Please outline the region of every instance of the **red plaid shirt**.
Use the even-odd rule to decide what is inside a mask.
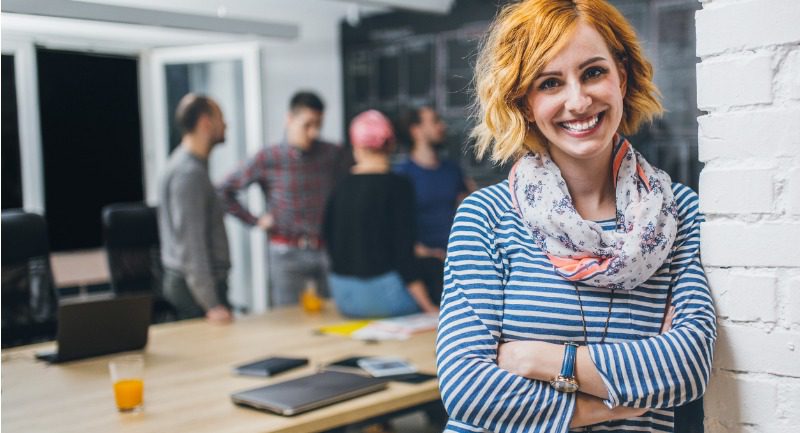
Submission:
[[[270,213],[274,216],[274,224],[269,233],[290,237],[305,236],[319,237],[326,200],[334,184],[335,177],[341,166],[342,148],[333,144],[316,140],[309,151],[303,152],[283,142],[279,145],[264,148],[247,161],[237,170],[228,175],[218,189],[223,198],[226,211],[248,224],[255,225],[259,219],[239,202],[237,194],[256,182],[265,194]]]

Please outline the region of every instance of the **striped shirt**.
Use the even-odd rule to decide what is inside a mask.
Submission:
[[[280,145],[264,148],[247,161],[242,167],[228,175],[218,189],[223,198],[227,211],[249,225],[255,225],[259,219],[242,205],[237,198],[238,193],[253,183],[257,183],[265,195],[268,206],[275,222],[269,233],[290,237],[303,236],[319,237],[326,200],[333,186],[342,155],[340,147],[323,141],[315,141],[307,152],[303,152],[291,146],[284,141]]]
[[[498,343],[519,340],[538,340],[561,344],[569,340],[583,345],[584,335],[575,285],[556,275],[546,256],[534,245],[518,213],[513,209],[508,180],[474,193],[459,206],[449,241],[437,344],[437,360],[441,395],[450,417],[447,432],[567,432],[575,406],[575,394],[557,392],[546,382],[528,379],[500,369],[496,362]],[[716,329],[714,308],[700,259],[698,196],[687,186],[672,184],[679,211],[678,234],[667,262],[647,281],[631,292],[616,290],[605,344],[598,344],[603,334],[611,295],[610,290],[578,285],[585,315],[591,357],[608,389],[607,406],[652,407],[644,416],[594,425],[592,431],[631,432],[673,432],[673,407],[701,397],[709,380]],[[676,311],[671,331],[659,335],[670,286]],[[614,230],[614,220],[600,222],[605,230]]]

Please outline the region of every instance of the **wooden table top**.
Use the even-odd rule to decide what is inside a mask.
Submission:
[[[235,406],[228,397],[233,392],[257,387],[311,373],[321,364],[352,355],[399,356],[408,359],[419,367],[421,372],[435,373],[434,332],[419,333],[408,340],[369,343],[336,336],[316,335],[312,330],[344,320],[329,305],[324,313],[308,315],[297,308],[276,310],[263,315],[243,317],[230,326],[214,326],[200,319],[152,326],[145,354],[145,409],[141,413],[121,414],[116,411],[107,364],[117,354],[57,365],[48,365],[34,359],[34,352],[53,348],[54,342],[2,350],[2,428],[4,432],[37,433],[182,432],[249,433],[260,432],[316,432],[360,421],[439,399],[436,379],[417,384],[391,382],[388,389],[292,417],[284,417]],[[309,358],[309,365],[269,379],[234,376],[232,366],[268,356],[293,356]]]

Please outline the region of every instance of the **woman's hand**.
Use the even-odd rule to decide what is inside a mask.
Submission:
[[[675,312],[675,306],[670,305],[665,314],[662,325],[660,334],[664,334],[671,330]]]
[[[419,307],[422,312],[432,314],[439,314],[439,309],[437,305],[433,304],[427,292],[426,287],[421,280],[415,280],[407,285],[407,289]]]
[[[618,406],[613,409],[609,409],[602,401],[601,399],[581,393],[577,393],[575,410],[570,423],[570,428],[577,428],[609,421],[619,420],[643,416],[650,409],[646,408],[633,408],[622,406]]]

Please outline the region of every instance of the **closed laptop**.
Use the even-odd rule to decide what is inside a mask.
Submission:
[[[141,349],[146,346],[152,311],[152,295],[148,294],[122,295],[102,294],[63,299],[58,306],[57,353],[38,353],[37,358],[56,363],[75,360],[112,353]]]
[[[354,374],[331,371],[324,371],[296,379],[236,393],[231,396],[232,400],[235,404],[272,412],[282,415],[290,416],[380,390],[385,389],[388,384],[385,380]]]

